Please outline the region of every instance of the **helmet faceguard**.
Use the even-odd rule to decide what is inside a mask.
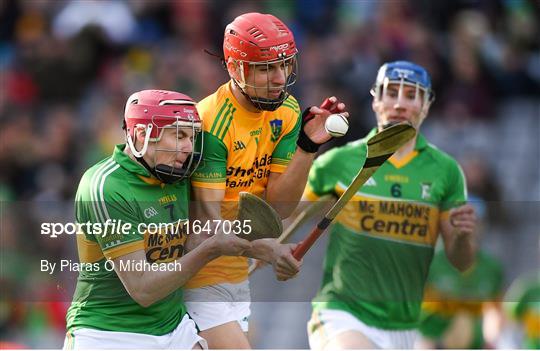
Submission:
[[[189,96],[179,93],[161,90],[145,90],[131,95],[126,104],[124,122],[127,144],[136,159],[158,179],[165,183],[173,183],[190,176],[199,164],[202,153],[202,144],[201,121],[195,106],[195,102]],[[159,144],[165,132],[170,129],[174,130],[176,135],[174,147],[170,148],[163,147]],[[144,128],[145,134],[142,148],[138,151],[135,144],[136,129]],[[150,166],[144,158],[150,143],[154,143],[154,156],[152,162],[153,166]],[[157,157],[158,153],[170,155],[171,164],[158,163]],[[182,152],[189,154],[180,167],[175,167],[174,162]],[[192,144],[190,149],[183,149],[181,144],[186,142],[179,139],[187,136]]]
[[[226,27],[224,38],[224,58],[226,63],[232,61],[237,71],[237,78],[231,74],[231,78],[245,96],[257,109],[271,111],[275,110],[288,98],[290,88],[296,81],[298,69],[297,58],[297,50],[293,35],[287,26],[273,15],[256,13],[247,13],[238,17]],[[254,81],[248,81],[249,72],[264,66],[268,75],[270,65],[277,65],[283,67],[286,79],[279,96],[275,100],[258,95],[260,91],[268,92],[272,88],[276,88],[270,86],[270,76],[267,76],[266,85],[257,86]],[[255,92],[251,95],[247,93],[246,88],[250,88]]]
[[[273,111],[280,107],[281,105],[289,96],[290,87],[295,84],[298,70],[297,63],[296,54],[288,57],[283,56],[283,57],[274,61],[260,62],[239,62],[240,70],[240,79],[231,78],[240,89],[244,96],[259,110]],[[271,91],[269,72],[270,72],[269,65],[278,64],[284,67],[286,79],[284,86],[281,89],[280,95],[275,99],[266,98],[258,95],[260,91]],[[266,68],[267,76],[266,85],[258,86],[255,84],[254,79],[251,81],[247,81],[245,72],[247,72],[252,69],[256,70],[261,66]],[[246,88],[250,88],[254,91],[254,95],[250,95],[246,93]],[[247,69],[243,68],[247,65]]]
[[[404,86],[411,86],[415,88],[415,96],[414,100],[420,104],[422,117],[426,115],[430,105],[435,100],[435,95],[432,90],[430,77],[428,73],[423,67],[407,61],[396,61],[383,64],[378,72],[375,84],[371,90],[371,95],[377,100],[381,101],[387,94],[388,84],[399,84],[398,97],[398,101],[402,100]]]

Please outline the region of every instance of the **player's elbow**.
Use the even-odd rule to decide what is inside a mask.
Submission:
[[[281,218],[282,219],[286,219],[291,216],[298,205],[300,199],[301,193],[297,196],[294,194],[284,195],[283,190],[276,186],[272,185],[267,188],[265,199],[271,205]]]
[[[298,202],[294,201],[281,201],[272,199],[267,196],[267,198],[266,198],[268,202],[277,213],[282,220],[289,218],[294,212],[298,204]]]
[[[131,281],[130,284],[123,284],[126,290],[130,296],[136,303],[145,308],[150,306],[158,300],[149,290],[145,288],[145,284],[143,282],[143,278],[141,277],[135,281]]]
[[[469,264],[454,264],[454,267],[461,273],[463,273],[469,269],[471,265]]]
[[[463,258],[457,259],[451,259],[449,256],[449,261],[451,262],[454,267],[462,273],[466,271],[472,266],[474,262],[474,258],[472,257]]]
[[[278,214],[282,220],[289,218],[293,213],[296,207],[296,204],[283,204],[281,205],[277,205],[273,206]]]
[[[156,301],[148,299],[141,299],[138,301],[136,301],[141,307],[146,308],[147,308],[154,304]]]
[[[150,294],[140,291],[128,291],[128,292],[133,300],[142,307],[146,308],[149,307],[154,304],[157,300],[158,299],[153,298]]]

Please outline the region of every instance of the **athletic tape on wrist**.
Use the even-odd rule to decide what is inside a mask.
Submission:
[[[307,108],[302,115],[302,122],[300,132],[297,141],[297,146],[307,153],[316,153],[322,144],[318,144],[312,141],[306,134],[304,130],[305,124],[315,116],[310,113],[310,108]]]

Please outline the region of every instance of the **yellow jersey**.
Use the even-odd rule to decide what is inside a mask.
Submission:
[[[203,158],[199,167],[193,174],[191,181],[193,187],[225,190],[225,196],[221,208],[222,219],[236,219],[237,206],[240,192],[244,191],[263,196],[267,185],[270,172],[283,173],[296,150],[296,142],[301,124],[301,111],[295,98],[291,96],[275,111],[250,112],[241,106],[231,91],[231,81],[220,87],[216,92],[199,102],[197,109],[203,121],[204,142],[203,147]],[[189,281],[186,287],[193,288],[224,283],[238,283],[247,279],[248,262],[246,257],[223,256],[210,262]]]

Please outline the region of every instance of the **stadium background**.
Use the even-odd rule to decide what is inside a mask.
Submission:
[[[253,11],[273,13],[293,29],[300,52],[299,79],[293,90],[303,108],[318,103],[331,93],[343,99],[352,115],[349,135],[335,142],[340,144],[362,136],[375,124],[368,93],[379,65],[388,60],[407,59],[425,66],[431,74],[437,99],[422,129],[430,141],[459,159],[467,173],[470,191],[488,203],[487,225],[482,237],[482,246],[501,260],[505,270],[505,287],[517,276],[540,266],[538,220],[540,193],[540,4],[536,1],[347,1],[327,0],[271,1],[114,1],[8,0],[0,2],[0,165],[1,232],[0,281],[0,341],[12,341],[31,348],[59,348],[63,340],[65,307],[69,304],[72,278],[48,277],[38,272],[40,258],[77,258],[74,238],[51,239],[39,236],[39,222],[58,220],[68,221],[73,218],[72,202],[78,180],[85,168],[110,153],[114,144],[124,140],[120,128],[125,100],[134,91],[151,87],[183,91],[199,101],[228,79],[218,60],[202,51],[221,53],[223,29],[238,14]],[[262,270],[252,279],[254,347],[262,348],[308,348],[304,324],[309,316],[309,299],[318,288],[325,245],[324,240],[307,256],[301,276],[289,283],[272,283],[270,270]]]

